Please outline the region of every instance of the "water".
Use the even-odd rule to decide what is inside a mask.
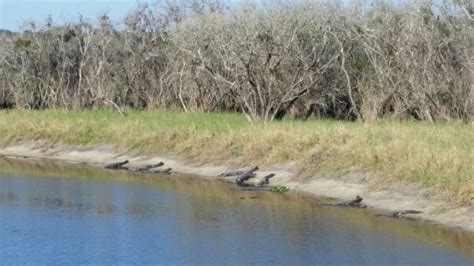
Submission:
[[[376,217],[371,210],[318,206],[315,199],[302,195],[292,193],[284,195],[267,192],[240,191],[231,185],[216,181],[206,181],[198,178],[174,176],[169,177],[134,174],[60,165],[22,163],[0,160],[0,264],[145,264],[206,264],[229,265],[266,264],[307,265],[322,264],[411,264],[474,265],[474,238],[468,234],[414,221]]]

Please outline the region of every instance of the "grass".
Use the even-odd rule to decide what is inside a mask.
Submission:
[[[249,164],[270,165],[292,162],[299,168],[302,177],[308,178],[318,174],[339,174],[353,171],[370,173],[376,177],[376,182],[408,181],[422,184],[450,194],[454,203],[458,205],[471,205],[474,197],[474,128],[472,124],[463,124],[459,122],[439,123],[432,124],[423,122],[403,121],[383,121],[368,125],[360,123],[326,120],[312,120],[308,121],[288,120],[273,122],[248,123],[243,116],[236,114],[204,113],[187,113],[168,111],[149,111],[145,112],[129,111],[125,118],[112,111],[87,111],[75,112],[62,110],[28,111],[14,110],[16,111],[0,111],[0,145],[4,146],[26,140],[49,140],[66,144],[109,144],[119,148],[132,149],[137,152],[145,154],[177,155],[215,163],[220,163],[237,159],[243,165]]]

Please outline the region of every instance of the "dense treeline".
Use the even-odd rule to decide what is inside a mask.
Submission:
[[[241,111],[249,120],[262,119],[277,119],[290,114],[300,117],[317,116],[370,121],[381,117],[410,118],[430,121],[456,119],[471,120],[474,115],[474,31],[473,6],[462,1],[445,1],[438,5],[424,3],[392,5],[380,0],[368,5],[363,1],[340,4],[310,1],[279,1],[237,5],[215,0],[188,0],[138,6],[117,26],[104,13],[93,23],[82,18],[59,26],[50,19],[41,24],[30,23],[22,33],[2,33],[4,41],[0,51],[0,105],[4,108],[69,108],[74,109],[93,108],[111,105],[117,108],[128,107],[141,109],[158,108],[181,108],[186,111]]]

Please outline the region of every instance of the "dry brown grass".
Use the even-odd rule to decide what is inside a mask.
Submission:
[[[126,118],[110,111],[94,111],[72,112],[57,110],[48,111],[0,111],[0,146],[35,139],[50,140],[68,144],[108,144],[146,154],[177,155],[217,163],[238,159],[241,164],[258,164],[264,166],[292,162],[298,166],[302,176],[309,177],[318,174],[338,174],[349,171],[368,172],[376,177],[376,182],[406,181],[419,183],[448,192],[453,196],[453,203],[460,205],[472,204],[474,196],[474,127],[460,122],[436,123],[383,121],[367,125],[362,123],[321,120],[302,121],[286,120],[278,122],[266,122],[248,123],[239,114],[215,114],[168,112],[128,112]]]

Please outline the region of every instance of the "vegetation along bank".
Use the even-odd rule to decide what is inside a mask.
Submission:
[[[0,146],[6,146],[29,140],[46,140],[59,143],[80,145],[93,144],[106,144],[122,149],[130,149],[145,155],[175,155],[216,164],[238,160],[239,165],[257,164],[263,166],[292,163],[298,171],[298,178],[303,181],[315,175],[341,175],[348,172],[372,173],[376,178],[376,183],[399,181],[414,182],[449,193],[453,204],[462,205],[471,204],[474,196],[474,141],[473,126],[459,122],[441,123],[430,123],[403,121],[384,121],[373,124],[327,120],[298,121],[289,119],[281,121],[248,123],[241,114],[202,113],[194,113],[151,111],[144,112],[128,110],[125,117],[114,111],[83,111],[79,112],[59,110],[31,111],[13,110],[0,112]]]

